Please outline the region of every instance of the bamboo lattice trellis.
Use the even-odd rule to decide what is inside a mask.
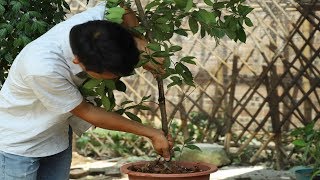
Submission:
[[[215,40],[209,38],[201,39],[199,34],[188,38],[176,37],[175,43],[183,46],[184,50],[181,55],[189,55],[197,57],[197,66],[191,68],[195,76],[196,88],[190,87],[172,87],[166,91],[168,116],[169,119],[179,119],[181,123],[181,129],[186,135],[187,121],[192,121],[196,124],[201,122],[196,121],[189,114],[193,112],[201,113],[207,118],[206,126],[202,128],[203,137],[202,142],[224,142],[225,148],[229,151],[234,146],[239,147],[234,153],[238,155],[253,145],[257,148],[249,162],[255,162],[264,153],[271,151],[275,153],[276,167],[280,170],[292,154],[287,147],[289,140],[286,136],[289,130],[303,125],[309,122],[320,118],[320,57],[319,53],[320,47],[320,13],[315,10],[320,8],[315,5],[302,7],[293,0],[270,0],[266,1],[248,0],[248,4],[255,8],[251,16],[255,26],[247,29],[248,38],[246,44],[235,43],[223,38],[217,46]],[[117,94],[118,100],[133,99],[139,102],[143,96],[152,94],[155,102],[157,98],[157,88],[155,79],[143,70],[136,70],[136,76],[127,78],[124,81],[128,88],[126,94]],[[144,118],[153,121],[159,120],[159,110],[156,104],[149,104],[155,108],[152,112],[135,112]],[[73,12],[84,9],[86,5],[79,0],[73,0],[71,6]],[[89,5],[95,5],[91,1]]]

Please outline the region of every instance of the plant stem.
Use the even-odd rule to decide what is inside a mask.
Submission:
[[[150,33],[150,29],[145,15],[144,10],[143,8],[140,0],[135,0],[135,3],[137,7],[138,13],[138,15],[141,20],[142,25],[146,28],[147,34],[146,32],[147,39],[151,42],[153,42],[153,40]]]
[[[163,81],[161,77],[157,77],[156,79],[158,84],[159,97],[158,102],[159,100],[159,106],[161,113],[161,117],[162,129],[164,132],[166,137],[168,134],[168,125],[166,109],[165,100],[164,92]]]
[[[166,109],[165,101],[164,90],[163,81],[161,77],[156,77],[157,83],[158,83],[159,99],[158,99],[161,116],[162,129],[164,132],[166,137],[168,134],[168,125]],[[138,14],[141,20],[143,26],[146,28],[147,32],[147,39],[151,42],[153,42],[153,40],[149,31],[150,29],[148,25],[147,19],[146,19],[144,11],[140,0],[135,0],[136,6],[137,6]]]

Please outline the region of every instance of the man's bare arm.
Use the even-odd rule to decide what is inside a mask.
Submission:
[[[71,111],[72,114],[81,118],[95,126],[106,129],[127,132],[142,136],[148,137],[152,142],[155,150],[166,159],[170,158],[169,150],[171,145],[166,138],[161,130],[158,130],[151,127],[145,126],[142,124],[128,119],[116,113],[112,112],[107,112],[102,108],[94,106],[91,104],[84,101]]]

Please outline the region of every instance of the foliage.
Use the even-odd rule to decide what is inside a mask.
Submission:
[[[152,145],[142,137],[133,134],[96,128],[96,129],[87,132],[77,139],[76,143],[77,149],[80,153],[86,156],[90,155],[91,156],[99,158],[103,158],[104,155],[108,158],[114,157],[133,156],[142,156],[140,155],[156,156],[157,154],[152,147]],[[181,156],[182,151],[186,148],[193,149],[202,151],[198,147],[194,145],[195,139],[191,138],[183,140],[182,142],[178,139],[183,139],[182,135],[178,135],[178,137],[173,138],[178,141],[176,141],[174,151],[178,152]]]
[[[64,8],[70,9],[68,5],[64,0],[53,0],[49,3],[46,1],[37,1],[33,0],[29,1],[25,0],[0,0],[0,68],[0,88],[3,83],[6,77],[11,64],[16,56],[21,50],[25,46],[30,42],[38,37],[44,33],[50,28],[54,25],[63,20],[65,16]]]
[[[109,80],[97,79],[91,78],[84,82],[84,83],[80,88],[81,93],[88,98],[88,97],[95,100],[96,105],[100,107],[100,106],[105,108],[105,110],[110,111],[116,106],[116,100],[114,95],[114,91],[116,90],[121,92],[125,92],[126,90],[126,86],[120,79],[116,80]],[[149,110],[151,109],[143,104],[152,96],[144,96],[140,102],[141,103],[135,104],[133,105],[134,102],[129,100],[127,101],[122,102],[118,107],[118,108],[115,112],[119,113],[121,115],[125,114],[127,116],[131,119],[136,121],[141,122],[141,119],[136,115],[130,112],[129,110],[136,108],[140,109],[141,110]]]
[[[201,37],[209,36],[215,38],[217,42],[222,38],[226,36],[235,41],[246,42],[246,35],[244,29],[244,25],[253,26],[252,21],[246,16],[254,9],[244,4],[245,0],[214,1],[208,0],[204,0],[206,7],[201,7],[192,0],[152,0],[144,8],[144,17],[136,11],[136,16],[139,16],[140,25],[130,30],[138,36],[144,37],[150,41],[146,50],[142,52],[141,58],[137,68],[149,63],[159,64],[160,63],[156,60],[160,58],[164,59],[164,69],[166,73],[162,78],[169,81],[167,88],[177,85],[187,84],[194,87],[193,75],[187,66],[196,64],[193,56],[186,56],[176,60],[176,54],[182,50],[182,47],[171,42],[174,35],[183,36],[188,36],[192,34],[200,33]],[[108,0],[106,5],[108,9],[105,16],[106,19],[117,23],[122,23],[122,17],[126,11],[118,5],[123,4],[130,7],[133,1],[127,0]],[[111,111],[115,106],[115,101],[110,88],[106,88],[105,92],[101,91],[91,94],[95,96],[98,102],[101,97],[106,106],[106,110]],[[140,121],[137,116],[130,114],[129,118]],[[146,110],[146,107],[137,105],[135,108]],[[184,20],[188,22],[188,27],[183,25]],[[123,108],[117,111],[118,112],[123,112]],[[84,96],[89,96],[85,92]],[[92,85],[91,88],[97,88]],[[96,83],[100,86],[102,84]]]
[[[313,177],[314,176],[320,173],[320,130],[315,128],[315,122],[311,122],[304,127],[295,129],[296,130],[292,131],[291,135],[296,138],[292,143],[295,147],[301,154],[301,159],[303,163],[303,165],[309,166],[311,165],[314,169]]]
[[[201,149],[199,147],[194,144],[194,139],[192,138],[187,138],[189,139],[185,139],[183,143],[180,147],[178,146],[176,146],[173,150],[179,154],[179,157],[177,159],[180,161],[181,156],[184,149],[187,148],[192,150],[196,150],[201,151]]]
[[[134,155],[139,156],[147,154],[147,155],[151,155],[156,154],[152,147],[152,145],[146,141],[141,137],[133,134],[96,128],[96,129],[87,132],[77,139],[76,146],[77,144],[77,149],[81,154],[93,156],[98,156],[98,158],[102,158],[101,156],[107,156],[107,158],[123,156],[130,156]]]

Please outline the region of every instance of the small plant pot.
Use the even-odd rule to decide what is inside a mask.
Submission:
[[[308,167],[300,169],[299,169],[295,171],[296,180],[310,180],[312,176],[313,170],[313,168],[306,168]],[[316,176],[312,179],[316,180],[320,179],[320,176]]]
[[[121,167],[120,169],[122,173],[128,174],[129,180],[181,180],[209,180],[210,178],[210,174],[218,170],[219,169],[215,166],[211,164],[199,162],[178,162],[178,164],[187,168],[190,168],[196,166],[198,167],[203,171],[199,172],[192,173],[178,174],[164,174],[144,173],[132,171],[128,169],[132,166],[139,166],[143,167],[146,163],[150,163],[147,161],[141,161],[143,162],[138,162],[126,164]]]

